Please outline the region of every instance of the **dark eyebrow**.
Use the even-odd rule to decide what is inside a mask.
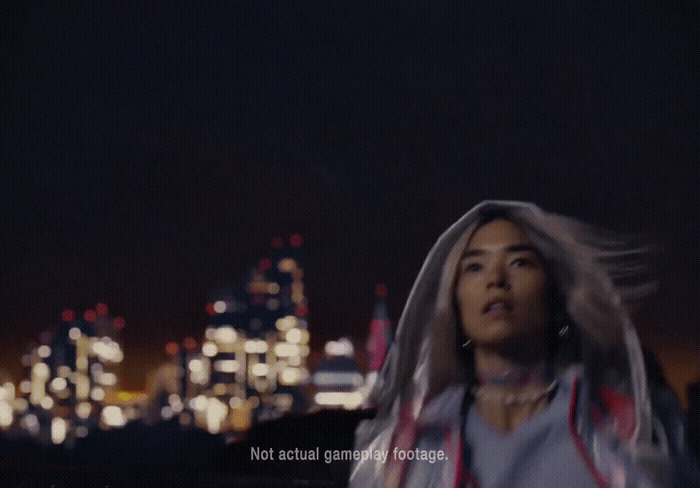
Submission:
[[[539,256],[538,250],[533,245],[529,244],[518,244],[506,247],[506,252],[511,253],[521,252],[525,252],[529,251]],[[482,249],[469,249],[464,252],[462,259],[468,258],[468,257],[481,255],[486,254],[486,251]]]

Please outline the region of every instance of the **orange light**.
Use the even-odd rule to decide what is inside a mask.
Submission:
[[[192,337],[188,337],[184,339],[183,344],[185,348],[189,351],[190,351],[194,350],[197,346],[197,341]]]
[[[174,355],[178,353],[179,349],[179,345],[176,342],[172,341],[166,344],[165,349],[166,353],[170,355]]]

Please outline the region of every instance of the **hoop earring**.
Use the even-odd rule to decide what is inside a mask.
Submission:
[[[471,345],[472,341],[473,340],[469,339],[462,345],[462,348],[469,348]]]

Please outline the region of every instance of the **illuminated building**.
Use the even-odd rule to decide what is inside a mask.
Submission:
[[[392,329],[387,310],[386,297],[387,290],[385,285],[380,284],[376,286],[375,292],[376,296],[376,300],[373,317],[370,324],[370,332],[365,347],[367,354],[367,371],[365,389],[365,397],[376,380],[379,371],[386,357],[387,352],[392,340]]]
[[[183,394],[185,409],[192,412],[195,424],[212,432],[246,431],[253,423],[277,417],[288,411],[306,411],[304,388],[309,376],[306,361],[309,354],[309,334],[306,320],[307,302],[304,292],[303,275],[299,256],[302,239],[300,235],[292,235],[287,244],[280,238],[273,239],[271,256],[259,260],[257,266],[251,269],[247,280],[237,288],[230,287],[222,289],[212,296],[206,307],[209,322],[200,348],[187,354],[183,369],[186,376]]]
[[[362,405],[364,398],[362,390],[364,379],[354,358],[354,347],[348,338],[341,338],[340,340],[327,342],[324,348],[325,358],[313,374],[312,381],[315,390],[314,401],[317,407],[326,408],[333,408],[356,409]]]
[[[48,333],[42,334],[42,344],[31,347],[22,358],[27,377],[19,384],[19,394],[13,400],[13,418],[30,434],[41,440],[59,444],[72,439],[86,436],[90,429],[98,425],[109,427],[120,426],[114,423],[100,421],[106,406],[105,397],[114,393],[118,383],[117,367],[123,359],[123,353],[118,340],[118,331],[124,326],[123,318],[108,318],[106,305],[98,303],[95,309],[87,310],[79,317],[71,310],[64,310],[58,332],[53,337]],[[0,426],[8,418],[0,404]],[[112,419],[116,410],[109,409],[106,416]],[[9,389],[0,396],[9,397]]]

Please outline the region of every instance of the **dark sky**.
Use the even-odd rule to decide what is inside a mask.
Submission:
[[[377,2],[312,2],[299,6],[289,2],[86,2],[73,6],[4,6],[2,14],[0,227],[2,231],[0,307],[0,366],[20,378],[19,356],[26,343],[44,330],[56,331],[62,308],[83,310],[105,300],[113,314],[125,316],[125,387],[142,389],[146,373],[164,359],[164,342],[204,333],[206,294],[222,284],[239,281],[267,250],[271,237],[299,232],[304,236],[304,262],[313,344],[346,334],[361,342],[366,336],[376,282],[387,282],[391,317],[395,322],[424,257],[441,231],[482,199],[519,199],[620,231],[643,232],[660,248],[660,296],[648,303],[641,326],[643,337],[669,367],[685,362],[683,381],[700,376],[700,322],[697,317],[700,235],[698,228],[700,130],[698,104],[698,6],[689,0],[610,4],[567,0],[543,9],[526,2],[485,2],[483,7],[403,2],[388,8]]]

